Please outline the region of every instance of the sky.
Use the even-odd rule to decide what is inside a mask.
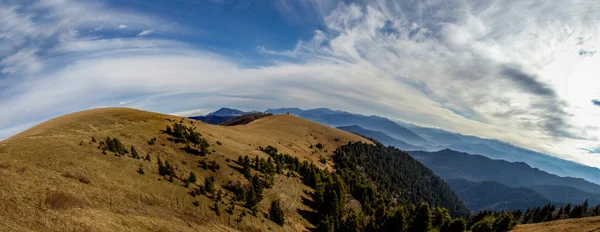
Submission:
[[[194,1],[172,0],[140,1],[0,0],[0,141],[34,125],[63,114],[98,107],[119,106],[180,115],[201,115],[224,106],[247,110],[287,107],[313,108],[323,107],[370,115],[378,115],[419,125],[439,128],[459,133],[497,139],[586,165],[600,167],[600,53],[600,0],[543,0],[505,1],[401,0],[341,1],[309,0],[212,0]]]

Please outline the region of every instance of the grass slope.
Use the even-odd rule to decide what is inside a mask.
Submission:
[[[552,232],[575,231],[586,231],[595,232],[600,231],[600,215],[595,217],[590,217],[574,219],[570,219],[558,220],[549,222],[533,224],[523,224],[516,227],[511,231],[518,232]]]
[[[219,217],[211,209],[215,202],[205,196],[192,197],[181,181],[170,182],[158,175],[157,155],[173,164],[178,175],[186,175],[192,171],[198,176],[198,183],[202,183],[206,177],[215,176],[218,190],[229,181],[245,181],[234,162],[241,155],[268,157],[258,147],[271,145],[283,152],[313,162],[323,168],[332,169],[330,160],[325,165],[319,162],[320,157],[329,157],[336,148],[351,141],[369,142],[359,136],[289,115],[280,115],[262,118],[246,125],[228,127],[212,125],[179,117],[123,108],[105,108],[85,111],[67,115],[45,122],[0,143],[0,192],[0,231],[230,231],[243,230],[248,231],[265,230],[292,231],[305,230],[314,226],[298,214],[298,210],[311,210],[301,202],[312,192],[298,178],[276,175],[274,188],[266,189],[256,217],[250,215],[247,209],[236,204],[232,214],[224,212],[232,195],[228,193],[223,203],[219,203],[221,212]],[[180,149],[183,145],[168,141],[169,136],[160,132],[167,126],[182,121],[187,127],[195,127],[209,143],[211,153],[205,157],[189,155]],[[108,136],[119,138],[128,150],[133,145],[142,158],[150,153],[152,161],[115,156],[111,153],[104,155],[97,147],[99,143],[91,143],[91,137],[102,140]],[[265,218],[270,201],[280,199],[287,218],[283,228]],[[221,168],[215,172],[198,167],[199,160],[217,161]],[[249,214],[239,223],[235,222],[245,210]],[[135,171],[142,167],[146,173],[142,176]],[[313,145],[323,143],[324,149],[315,149]],[[147,142],[155,136],[157,140],[153,146]],[[198,201],[199,206],[194,206],[193,201]]]

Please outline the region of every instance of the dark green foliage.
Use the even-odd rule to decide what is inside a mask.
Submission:
[[[408,230],[417,232],[418,231],[428,231],[431,227],[431,214],[430,207],[426,202],[422,202],[411,214],[411,218]]]
[[[171,178],[171,180],[175,173],[174,171],[174,167],[172,166],[171,165],[168,160],[165,160],[164,165],[159,156],[158,161],[158,167],[159,175],[164,176],[170,176]]]
[[[431,223],[432,227],[438,229],[442,227],[443,225],[448,224],[450,223],[451,219],[450,215],[447,209],[439,207],[435,207],[432,212],[432,218]]]
[[[220,217],[220,211],[218,202],[215,202],[214,205],[213,209],[218,217],[219,215]]]
[[[259,175],[253,175],[251,179],[251,185],[249,190],[246,195],[246,207],[254,211],[255,211],[257,206],[263,198],[263,187],[262,182],[258,176]]]
[[[355,212],[353,211],[349,213],[349,214],[346,218],[341,226],[341,231],[356,232],[360,232],[364,231],[366,225],[365,224],[366,220],[364,216],[361,211]]]
[[[155,136],[154,138],[150,139],[148,142],[149,145],[154,145],[157,140]]]
[[[209,161],[207,167],[210,170],[214,172],[215,172],[220,169],[220,166],[216,161],[212,160],[214,161]]]
[[[140,159],[140,157],[136,150],[135,151],[135,147],[133,146],[131,146],[131,158]]]
[[[213,195],[215,194],[215,187],[214,180],[214,176],[212,176],[208,178],[205,178],[204,185],[204,191]]]
[[[466,223],[464,219],[460,218],[456,218],[451,221],[452,222],[446,223],[440,227],[440,232],[462,232],[466,230]]]
[[[194,128],[185,126],[184,124],[179,123],[175,123],[172,130],[170,126],[166,127],[165,133],[171,136],[170,140],[176,143],[183,143],[187,145],[181,149],[189,153],[194,155],[198,155],[205,156],[208,152],[209,143],[204,139],[202,138],[200,133],[194,130]],[[189,146],[191,142],[192,146]]]
[[[315,146],[316,148],[320,150],[324,148],[324,145],[320,143],[317,143]]]
[[[283,211],[281,207],[281,204],[279,200],[275,200],[271,202],[271,204],[269,212],[269,219],[276,223],[280,225],[283,225],[285,222],[285,216]]]
[[[471,231],[474,232],[491,232],[493,231],[492,227],[493,223],[493,217],[487,217],[482,220],[476,223],[471,227]]]
[[[124,155],[129,153],[129,151],[127,150],[119,139],[107,137],[104,142],[100,142],[99,148],[103,150],[104,151],[109,151],[114,153],[118,155]]]
[[[189,177],[189,179],[188,179],[190,183],[196,183],[197,179],[197,178],[194,172],[190,172]]]
[[[363,200],[369,200],[362,197],[369,196],[374,197],[374,195],[369,193],[368,185],[364,185],[364,182],[374,182],[378,187],[377,191],[384,195],[388,195],[388,199],[397,198],[404,204],[418,204],[423,201],[433,205],[443,207],[448,209],[451,215],[456,216],[466,216],[470,213],[468,209],[451,188],[440,178],[436,176],[433,172],[406,153],[392,147],[386,147],[379,145],[370,145],[358,142],[359,143],[350,143],[339,148],[334,152],[334,161],[337,169],[348,183],[354,189],[352,194],[356,199]],[[366,176],[370,180],[365,180],[362,176]]]

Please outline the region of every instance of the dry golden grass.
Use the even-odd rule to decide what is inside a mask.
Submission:
[[[572,232],[576,231],[587,232],[600,232],[600,217],[586,217],[588,218],[558,220],[544,223],[519,225],[512,231],[521,232]]]
[[[240,155],[267,157],[256,148],[272,145],[282,152],[315,162],[321,167],[331,169],[331,162],[325,165],[318,162],[320,157],[328,157],[338,147],[351,141],[367,141],[361,137],[290,115],[280,115],[262,118],[249,124],[229,127],[211,125],[186,119],[182,121],[188,126],[195,127],[210,144],[211,155],[204,157],[190,155],[179,149],[183,146],[167,140],[168,136],[159,132],[167,126],[183,120],[179,117],[122,108],[105,108],[80,112],[60,117],[43,123],[0,143],[0,227],[0,231],[238,231],[302,231],[313,226],[299,214],[298,210],[311,210],[301,202],[310,190],[297,179],[276,175],[273,189],[267,189],[257,217],[251,216],[246,208],[236,205],[232,215],[225,212],[232,194],[220,203],[221,215],[217,216],[210,208],[215,203],[205,196],[191,197],[181,181],[169,182],[157,175],[157,155],[173,164],[178,175],[187,175],[191,171],[196,172],[200,184],[206,177],[215,176],[217,189],[229,181],[246,181],[233,167],[238,167],[233,161]],[[141,157],[151,154],[152,162],[107,154],[103,155],[97,147],[99,143],[91,143],[91,137],[102,140],[108,136],[119,138],[128,149],[133,145]],[[270,201],[277,198],[281,199],[286,215],[286,222],[283,228],[264,217]],[[216,161],[221,167],[216,173],[198,168],[198,162],[204,158]],[[239,225],[236,220],[244,210],[248,214]],[[321,150],[309,147],[319,142],[326,147]],[[142,167],[146,172],[142,176],[135,171]],[[157,140],[153,146],[147,142],[155,136]],[[199,202],[198,206],[193,205],[194,200]]]

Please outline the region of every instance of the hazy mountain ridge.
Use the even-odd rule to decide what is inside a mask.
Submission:
[[[592,198],[596,193],[600,193],[600,185],[592,183],[580,178],[564,177],[557,176],[532,167],[522,162],[510,162],[503,160],[495,160],[482,156],[447,150],[437,152],[431,153],[419,151],[410,152],[410,154],[430,168],[438,175],[445,179],[463,179],[476,182],[485,181],[491,181],[498,182],[513,187],[526,187],[531,188],[542,185],[556,185],[567,186],[581,191],[590,192],[589,196],[577,195],[573,196],[570,191],[563,191],[557,192],[560,196],[564,197],[568,196],[575,203],[582,202],[587,198]],[[557,198],[556,195],[550,195],[539,192],[553,202],[564,202],[562,198]]]
[[[386,145],[393,146],[401,150],[407,151],[418,150],[425,150],[423,147],[415,146],[407,143],[401,140],[396,139],[382,132],[365,129],[357,125],[350,126],[341,126],[336,128],[349,132],[354,133],[374,139]]]
[[[524,211],[529,208],[533,208],[547,204],[551,201],[541,194],[531,189],[522,187],[516,188],[501,183],[489,181],[482,181],[478,182],[468,181],[464,179],[447,179],[445,180],[472,211],[477,212],[484,210],[493,211],[505,211],[520,210]]]
[[[323,108],[308,110],[304,110],[297,108],[282,108],[278,109],[269,109],[265,111],[277,114],[282,114],[289,113],[324,124],[335,127],[357,125],[365,129],[382,132],[391,137],[402,141],[414,146],[421,147],[428,151],[438,151],[447,148],[451,148],[459,151],[486,156],[495,159],[501,159],[513,162],[524,162],[531,166],[559,176],[568,176],[582,178],[595,183],[600,183],[600,169],[588,166],[516,146],[499,140],[481,138],[473,136],[450,132],[441,129],[422,127],[409,123],[398,121],[395,122],[386,118],[377,116],[367,116]]]

